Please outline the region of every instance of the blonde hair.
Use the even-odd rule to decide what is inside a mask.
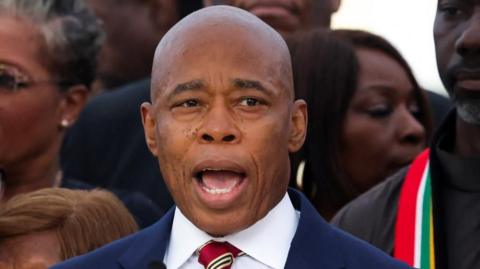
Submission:
[[[88,191],[84,190],[73,190],[61,188],[45,188],[33,192],[17,195],[0,207],[0,244],[5,240],[17,236],[38,232],[51,230],[56,232],[57,237],[61,251],[61,261],[91,251],[116,239],[120,238],[137,231],[138,227],[134,219],[127,209],[119,199],[108,191],[96,189]]]

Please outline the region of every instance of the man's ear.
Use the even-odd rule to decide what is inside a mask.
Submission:
[[[152,104],[148,102],[144,102],[141,106],[141,114],[144,131],[146,142],[147,145],[151,153],[155,156],[157,156],[158,152],[156,137],[155,131],[156,127],[156,122],[154,117],[154,113]]]
[[[60,102],[59,109],[59,127],[62,129],[69,127],[76,121],[80,113],[84,107],[89,96],[89,92],[86,86],[78,84],[80,85],[74,85],[70,87],[62,94],[62,98]]]
[[[291,120],[291,127],[288,148],[290,152],[295,152],[299,150],[302,146],[304,142],[306,137],[308,116],[307,113],[307,103],[303,100],[300,99],[295,101],[292,109]]]

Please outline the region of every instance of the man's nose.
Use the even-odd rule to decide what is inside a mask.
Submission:
[[[235,143],[239,141],[240,137],[240,132],[238,128],[234,118],[228,110],[227,108],[221,107],[216,107],[211,109],[206,115],[199,133],[199,137],[201,142],[206,143]]]
[[[480,55],[480,7],[474,7],[473,13],[470,17],[468,21],[465,22],[465,27],[459,38],[457,40],[455,44],[456,49],[459,54],[465,57],[472,54]]]

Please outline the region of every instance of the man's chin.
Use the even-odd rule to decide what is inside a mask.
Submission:
[[[480,126],[480,99],[469,99],[457,98],[455,101],[455,105],[457,110],[458,116],[464,121],[469,124],[476,125]]]
[[[237,221],[221,220],[222,221],[217,221],[213,223],[210,222],[206,223],[200,223],[196,224],[200,229],[204,231],[210,235],[214,237],[222,237],[239,232],[247,228],[253,224],[254,223],[241,223]]]

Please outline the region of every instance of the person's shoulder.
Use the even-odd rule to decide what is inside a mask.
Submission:
[[[130,191],[118,189],[106,189],[113,193],[126,206],[129,211],[134,217],[137,223],[140,228],[144,228],[151,225],[161,218],[164,213],[151,199],[144,194],[137,191]],[[61,187],[71,189],[90,190],[96,187],[84,182],[80,181],[71,179],[63,179],[62,182]]]
[[[428,101],[436,107],[434,108],[439,108],[444,115],[449,111],[452,105],[452,103],[450,99],[445,96],[433,91],[428,90],[424,90],[427,96]]]
[[[349,269],[360,268],[410,268],[407,264],[394,259],[382,251],[369,244],[342,231],[335,227],[332,227],[336,241],[339,247],[338,251],[342,252],[345,268]]]
[[[332,224],[353,235],[361,239],[366,241],[384,251],[391,254],[393,250],[393,237],[396,220],[396,216],[398,201],[401,189],[408,167],[401,170],[396,174],[384,181],[348,204],[335,215],[331,222]]]
[[[139,227],[143,228],[151,225],[161,218],[164,212],[148,197],[142,193],[135,191],[117,190],[113,189],[112,191],[124,204],[132,214],[135,218],[139,226]]]
[[[302,194],[295,191],[289,191],[292,203],[296,209],[300,211],[300,217],[299,222],[295,236],[291,243],[291,246],[286,268],[309,268],[313,265],[324,268],[342,268],[349,269],[372,268],[409,268],[408,266],[392,258],[385,253],[361,240],[354,237],[325,222],[308,200]]]
[[[385,209],[389,211],[396,206],[402,185],[409,166],[402,169],[392,176],[372,188],[344,206],[334,217],[331,222],[333,224],[341,227],[346,224],[351,223],[356,225],[367,220],[366,217],[375,216],[385,213]]]

